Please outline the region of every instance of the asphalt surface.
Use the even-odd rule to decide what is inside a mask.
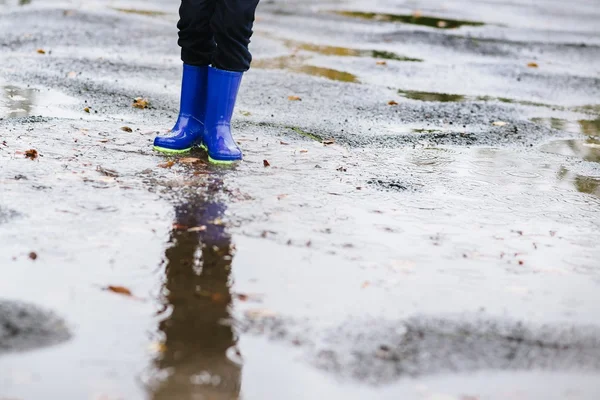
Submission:
[[[600,33],[596,1],[534,1],[523,4],[504,1],[409,2],[383,1],[262,1],[252,43],[254,66],[244,79],[233,123],[246,160],[233,170],[209,166],[199,149],[186,157],[167,158],[150,150],[155,134],[168,130],[176,117],[181,66],[176,45],[177,6],[167,1],[0,1],[0,370],[0,399],[252,399],[307,398],[457,400],[490,399],[598,399],[600,395]],[[131,107],[137,96],[150,100],[147,109]]]

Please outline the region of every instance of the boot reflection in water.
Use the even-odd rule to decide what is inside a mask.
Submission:
[[[176,208],[176,226],[171,235],[171,247],[166,250],[166,278],[164,286],[165,304],[170,310],[170,314],[160,323],[159,328],[165,338],[165,350],[155,362],[158,369],[165,372],[165,377],[156,385],[152,398],[156,400],[186,400],[191,399],[221,400],[238,399],[241,385],[241,366],[228,357],[228,353],[236,354],[235,346],[238,339],[227,322],[230,317],[229,308],[231,304],[230,281],[232,254],[231,240],[220,220],[226,207],[221,203],[207,201],[199,196]],[[206,230],[190,233],[183,227],[199,227],[206,226]]]
[[[193,146],[198,145],[205,149],[210,163],[225,164],[234,163],[242,159],[242,153],[232,136],[231,121],[243,73],[249,69],[252,58],[248,48],[253,31],[255,13],[259,0],[182,0],[179,12],[180,18],[178,23],[181,57],[184,64],[179,117],[174,127],[168,134],[156,137],[153,149],[166,153],[181,153],[189,151]]]

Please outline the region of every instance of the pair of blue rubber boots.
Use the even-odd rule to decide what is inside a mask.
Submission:
[[[242,153],[232,136],[230,124],[237,96],[243,73],[222,70],[208,66],[193,66],[184,64],[181,94],[180,113],[177,121],[171,132],[164,136],[157,136],[154,142],[154,149],[161,152],[173,154],[184,153],[190,150],[194,146],[200,146],[206,150],[211,163],[229,164],[242,160]]]

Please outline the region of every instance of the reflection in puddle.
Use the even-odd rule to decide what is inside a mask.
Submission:
[[[291,41],[285,41],[286,45],[291,48],[330,56],[353,57],[369,57],[379,59],[413,62],[422,62],[422,59],[405,57],[389,51],[353,49],[349,48],[334,46],[320,45]]]
[[[237,399],[240,393],[241,381],[241,361],[236,347],[237,339],[230,322],[231,292],[231,268],[234,248],[222,220],[225,210],[225,205],[213,198],[204,198],[205,194],[192,193],[174,209],[176,216],[171,234],[170,246],[166,251],[166,262],[163,298],[166,317],[158,324],[163,341],[160,347],[161,353],[154,362],[160,377],[152,386],[152,398],[156,400],[204,398],[209,399]],[[207,191],[211,197],[220,191],[223,182],[216,180],[210,183]]]
[[[442,29],[455,29],[464,26],[483,26],[485,23],[463,20],[446,19],[440,18],[415,15],[401,15],[350,11],[335,11],[336,14],[349,17],[388,22],[395,22],[418,25]]]
[[[332,69],[302,64],[307,58],[292,55],[274,58],[254,60],[252,64],[253,68],[266,69],[279,69],[314,76],[326,78],[331,80],[354,83],[358,83],[359,81],[355,75],[345,72]]]
[[[559,140],[546,144],[541,147],[541,151],[549,153],[579,158],[586,161],[600,163],[600,140],[590,138],[582,140],[573,139],[567,140]]]
[[[76,104],[77,100],[58,92],[19,87],[10,85],[11,86],[0,86],[0,118],[5,117],[11,118],[26,117],[35,115],[39,115],[53,117],[79,117],[78,114],[59,108],[59,106]]]

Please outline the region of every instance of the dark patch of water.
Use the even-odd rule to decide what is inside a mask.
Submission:
[[[260,59],[253,61],[252,66],[259,69],[279,69],[308,75],[315,76],[337,81],[353,83],[358,83],[359,81],[357,77],[350,73],[333,69],[308,65],[303,63],[307,59],[304,57],[293,56],[286,56],[267,59]]]
[[[464,26],[473,26],[477,27],[485,25],[485,23],[473,21],[449,19],[435,17],[416,15],[403,15],[379,13],[350,11],[335,11],[336,14],[348,17],[372,20],[383,22],[393,22],[417,25],[441,29],[455,29]]]

